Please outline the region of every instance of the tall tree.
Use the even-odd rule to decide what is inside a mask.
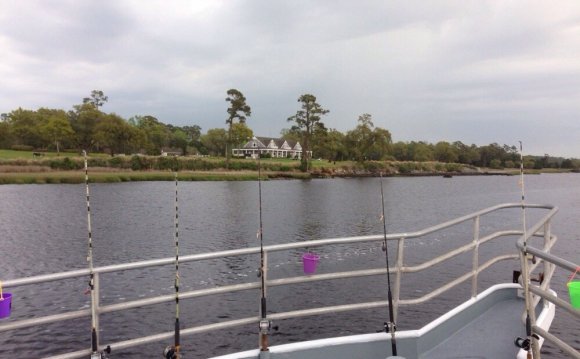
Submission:
[[[108,96],[104,95],[103,91],[99,90],[93,90],[91,93],[90,97],[87,97],[83,98],[83,104],[92,104],[97,109],[102,106],[104,105],[104,103],[108,101]]]
[[[311,94],[303,94],[297,99],[301,104],[301,109],[297,111],[295,115],[288,118],[287,121],[295,123],[295,127],[301,131],[302,137],[302,149],[303,149],[301,161],[301,167],[303,171],[308,171],[309,165],[310,149],[311,151],[310,140],[312,135],[317,128],[324,128],[324,125],[321,121],[321,117],[329,112],[329,110],[323,109],[316,101],[316,97]]]
[[[60,153],[60,148],[62,141],[66,141],[72,139],[74,135],[74,131],[68,119],[64,110],[54,110],[49,116],[46,122],[41,126],[40,131],[44,138],[45,137],[48,142],[54,143],[57,153],[58,157]]]
[[[185,126],[180,129],[185,132],[187,136],[188,145],[196,149],[197,152],[201,152],[200,150],[202,146],[201,145],[200,139],[201,135],[201,127],[198,125],[195,125],[191,126]]]
[[[94,139],[94,129],[97,124],[105,115],[100,111],[99,111],[95,105],[88,103],[73,106],[74,110],[68,112],[68,116],[72,127],[75,132],[76,141],[78,148],[90,151],[93,146],[96,142]]]
[[[231,89],[227,91],[227,97],[225,100],[230,103],[230,105],[227,110],[228,116],[226,120],[226,124],[228,125],[228,129],[226,149],[226,168],[229,168],[229,160],[231,156],[232,136],[232,131],[233,125],[236,120],[241,124],[245,124],[246,118],[251,116],[251,109],[249,105],[247,105],[245,96],[237,89]]]
[[[187,147],[189,142],[188,139],[188,135],[183,129],[179,128],[175,128],[171,134],[170,141],[170,146],[174,148],[180,148],[183,156],[187,155]]]
[[[374,141],[373,134],[374,125],[372,121],[372,116],[367,113],[359,115],[357,128],[347,133],[347,141],[351,150],[352,157],[361,162],[369,159],[369,151],[372,146]]]
[[[441,162],[450,163],[457,162],[459,157],[456,148],[449,143],[445,141],[439,141],[434,147],[434,156],[437,161]]]
[[[369,158],[373,160],[383,160],[388,157],[391,151],[392,147],[392,137],[390,131],[379,127],[376,127],[373,131],[372,135],[373,143],[368,153]]]
[[[111,156],[121,153],[127,153],[132,146],[131,145],[138,136],[138,129],[132,126],[119,116],[115,114],[108,114],[95,126],[94,137],[104,148],[108,149]]]
[[[148,115],[146,116],[136,116],[134,120],[133,120],[137,125],[146,135],[146,152],[150,155],[160,155],[163,147],[167,145],[172,135],[166,125],[162,123],[155,117]]]
[[[237,147],[243,146],[245,144],[253,137],[253,132],[246,124],[242,123],[237,123],[232,125],[231,134],[231,143]]]
[[[1,120],[0,123],[0,148],[9,148],[12,143],[12,139],[11,128],[10,124],[8,123],[8,119],[7,114],[3,114],[1,115],[6,115],[6,118]]]
[[[202,135],[200,141],[207,153],[214,156],[218,156],[222,154],[226,147],[226,133],[225,129],[221,128],[215,128],[213,129],[209,129],[205,135]]]
[[[39,148],[43,146],[44,142],[40,130],[41,121],[37,111],[29,110],[19,108],[11,112],[8,116],[8,121],[12,128],[11,131],[16,141],[16,144],[30,146],[34,148]]]

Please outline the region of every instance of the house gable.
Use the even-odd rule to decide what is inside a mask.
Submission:
[[[255,137],[253,137],[249,142],[244,145],[245,150],[246,149],[259,148],[266,148],[266,146],[259,140]]]

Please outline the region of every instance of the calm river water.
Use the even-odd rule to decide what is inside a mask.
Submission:
[[[87,250],[85,185],[0,185],[0,280],[85,268]],[[379,180],[375,178],[296,181],[268,181],[262,183],[264,240],[266,245],[331,237],[383,233],[379,219],[381,204]],[[133,183],[90,185],[95,266],[173,256],[174,182],[137,182]],[[389,233],[415,231],[495,204],[520,201],[518,177],[426,177],[422,178],[385,178],[384,183]],[[258,187],[256,182],[181,182],[179,186],[181,255],[257,246],[258,212]],[[560,208],[552,230],[560,238],[553,252],[580,263],[580,174],[544,174],[526,177],[527,202],[554,204]],[[386,299],[386,277],[364,278],[270,288],[268,310],[274,312],[319,306]],[[36,358],[90,347],[90,319],[84,319],[0,333],[0,357]],[[280,329],[271,336],[271,345],[316,338],[374,332],[381,329],[387,317],[386,308],[329,316],[310,317],[276,322]],[[0,323],[89,307],[89,297],[84,294],[88,278],[9,289],[14,297],[12,317]],[[173,293],[173,266],[102,275],[102,305]],[[101,316],[101,343],[113,342],[173,330],[174,304],[169,303]],[[182,264],[180,268],[182,291],[255,281],[260,258],[254,255],[206,262]],[[258,290],[181,301],[181,324],[186,327],[258,315]],[[181,338],[184,356],[200,358],[258,347],[256,324],[223,331]],[[384,255],[379,244],[321,247],[320,272],[378,267],[384,264]],[[405,264],[416,264],[471,240],[472,223],[458,228],[406,243]],[[417,297],[469,270],[471,259],[470,253],[432,271],[403,276],[402,298]],[[418,328],[469,297],[470,285],[464,285],[424,305],[400,310],[398,329]],[[301,275],[300,251],[288,251],[270,257],[270,279]],[[580,347],[578,324],[559,310],[551,330],[573,346]],[[498,228],[520,228],[520,212],[509,210],[482,222],[482,235]],[[160,342],[112,354],[118,358],[160,358],[166,343]],[[504,262],[481,276],[480,287],[484,288],[496,280],[510,281],[517,262]],[[515,237],[482,246],[480,264],[493,253],[513,251]],[[569,274],[560,270],[555,273],[554,286],[560,296],[567,296],[564,284]],[[565,358],[558,351],[548,347],[544,351],[547,358]],[[529,223],[539,216],[537,212],[529,211]]]

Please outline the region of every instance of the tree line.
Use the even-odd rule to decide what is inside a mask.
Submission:
[[[0,148],[22,150],[79,151],[83,149],[95,152],[105,152],[111,155],[141,153],[151,155],[159,155],[165,150],[179,151],[182,155],[193,154],[225,156],[227,167],[233,148],[242,146],[255,135],[246,122],[251,115],[251,108],[242,92],[236,89],[226,91],[227,113],[225,121],[226,128],[212,128],[203,133],[199,125],[177,126],[164,123],[152,115],[136,116],[126,119],[114,113],[107,113],[101,110],[108,100],[103,91],[95,90],[70,110],[41,108],[37,110],[18,109],[0,115]],[[374,125],[372,115],[365,112],[359,116],[353,129],[343,132],[327,127],[322,118],[329,113],[312,94],[303,94],[298,99],[299,107],[296,113],[286,118],[291,127],[282,130],[281,138],[300,142],[303,149],[301,168],[307,171],[311,157],[331,161],[353,160],[358,162],[385,160],[456,163],[490,168],[514,168],[520,165],[519,153],[516,147],[494,143],[483,146],[470,145],[457,141],[452,143],[443,141],[434,144],[422,141],[393,142],[390,131]],[[542,156],[526,156],[524,162],[525,168],[580,168],[580,159],[554,157],[546,154]]]

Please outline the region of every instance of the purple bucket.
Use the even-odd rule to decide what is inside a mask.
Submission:
[[[12,294],[10,293],[3,293],[3,298],[0,302],[0,319],[9,317],[10,316],[11,308],[11,300]]]
[[[315,272],[317,264],[320,258],[320,256],[312,253],[306,253],[302,256],[303,262],[303,270],[305,274],[311,274]]]

